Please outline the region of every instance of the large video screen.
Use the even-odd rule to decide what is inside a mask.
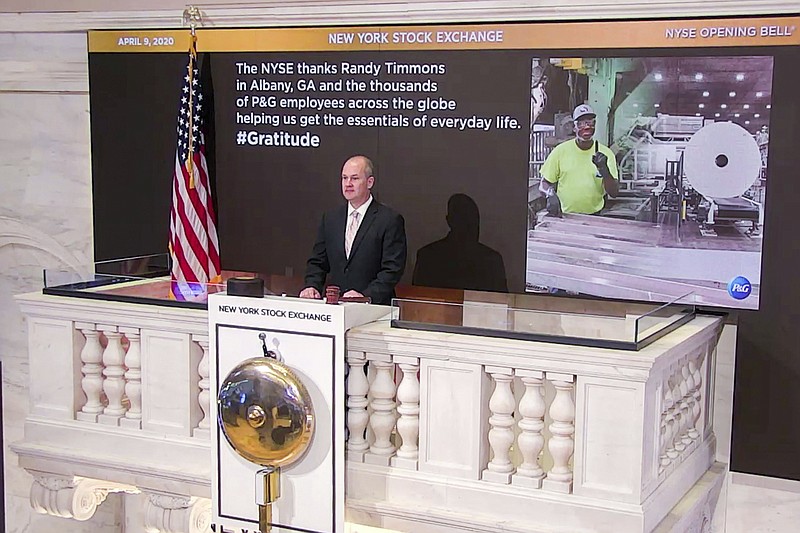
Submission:
[[[768,181],[793,179],[791,165],[769,165],[794,149],[773,132],[791,131],[800,56],[800,37],[792,29],[796,16],[755,19],[554,23],[453,26],[200,30],[197,37],[213,128],[208,134],[222,263],[225,269],[302,277],[322,213],[342,203],[341,166],[350,155],[365,154],[375,163],[375,197],[405,216],[409,255],[402,283],[417,286],[525,293],[578,294],[617,299],[664,302],[680,298],[709,306],[758,308]],[[90,37],[90,80],[96,251],[98,259],[164,251],[168,227],[176,116],[189,32],[91,32]],[[135,184],[135,201],[119,200]]]
[[[773,57],[768,55],[691,55],[683,54],[670,57],[550,57],[533,59],[531,86],[536,105],[532,105],[529,183],[533,208],[528,226],[526,290],[534,292],[561,291],[585,293],[613,298],[667,301],[682,297],[708,305],[758,307],[762,247],[773,78]],[[612,197],[604,190],[602,179],[588,155],[584,158],[595,181],[569,188],[585,168],[572,168],[583,150],[553,150],[559,144],[575,147],[575,118],[563,110],[587,101],[596,113],[593,140],[611,149],[619,191]],[[565,214],[537,210],[546,199],[540,192],[541,181],[560,177],[564,194],[557,193]],[[591,145],[584,152],[593,153],[596,147]]]

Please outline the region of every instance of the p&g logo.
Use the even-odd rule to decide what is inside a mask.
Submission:
[[[738,276],[730,281],[727,288],[729,295],[736,300],[742,300],[748,297],[752,291],[752,287],[749,280],[742,276]]]

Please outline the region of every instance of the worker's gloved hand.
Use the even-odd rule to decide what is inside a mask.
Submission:
[[[592,155],[592,161],[598,170],[600,176],[604,177],[611,177],[610,171],[608,165],[608,159],[607,155],[601,152],[597,151]]]
[[[547,211],[549,216],[561,217],[562,213],[560,200],[555,192],[547,197],[546,206]]]

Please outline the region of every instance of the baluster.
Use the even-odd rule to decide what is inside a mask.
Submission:
[[[674,433],[673,446],[678,455],[682,454],[685,449],[685,445],[682,440],[681,436],[684,430],[686,420],[684,414],[682,403],[683,395],[681,391],[681,387],[682,377],[678,368],[673,375],[672,384],[672,394],[674,405],[674,410],[675,424],[673,427]]]
[[[96,329],[94,324],[75,324],[87,340],[80,354],[82,365],[81,371],[83,375],[81,386],[87,400],[80,410],[76,415],[76,419],[84,421],[96,422],[98,414],[103,412],[103,406],[100,397],[103,387],[102,362],[103,350],[100,340],[101,333]]]
[[[373,411],[369,420],[369,425],[375,435],[375,441],[370,445],[369,450],[364,459],[366,463],[389,466],[391,457],[395,454],[396,449],[391,441],[392,431],[395,425],[395,400],[394,365],[391,361],[391,355],[378,355],[370,358],[370,365],[375,369],[375,377],[371,384],[369,391],[372,397],[370,405]]]
[[[108,342],[103,354],[103,361],[104,367],[103,374],[106,378],[103,384],[103,389],[109,402],[102,414],[98,416],[98,422],[110,425],[118,425],[119,419],[126,412],[126,408],[121,402],[125,391],[125,370],[124,365],[125,353],[122,346],[122,335],[116,326],[102,326],[102,330]]]
[[[671,445],[673,436],[672,431],[672,427],[674,422],[671,410],[673,406],[671,391],[668,381],[665,381],[662,386],[662,400],[663,404],[661,418],[660,449],[660,459],[659,474],[665,471],[672,460],[668,452]]]
[[[211,395],[210,390],[209,349],[209,344],[208,337],[200,335],[191,335],[192,341],[196,343],[202,350],[202,356],[197,369],[200,379],[198,383],[199,390],[198,397],[198,403],[204,416],[199,422],[197,427],[193,429],[193,436],[197,438],[210,439],[210,401]]]
[[[548,373],[547,378],[552,382],[556,392],[555,397],[550,407],[550,417],[553,421],[549,427],[552,435],[548,443],[548,448],[553,459],[553,465],[543,481],[543,489],[565,493],[572,493],[573,474],[569,462],[574,452],[574,441],[572,437],[574,433],[575,406],[572,396],[572,392],[574,388],[574,376],[552,373]]]
[[[662,413],[661,422],[659,428],[659,449],[658,472],[659,475],[664,472],[669,463],[665,448],[666,444],[666,439],[668,426],[664,416]]]
[[[517,370],[516,375],[520,377],[525,388],[525,392],[519,404],[519,411],[522,418],[518,424],[521,431],[517,441],[523,460],[512,478],[512,484],[530,488],[541,488],[544,472],[539,463],[539,456],[544,446],[544,438],[542,431],[545,425],[544,418],[546,407],[543,392],[543,372]]]
[[[397,430],[402,440],[401,446],[391,461],[392,466],[413,470],[417,470],[419,453],[418,442],[419,433],[420,393],[420,385],[418,377],[419,365],[419,358],[403,356],[394,356],[394,362],[398,364],[402,373],[402,379],[397,389],[397,400],[399,404],[397,410],[399,417],[397,421]]]
[[[349,368],[347,383],[347,427],[349,434],[347,445],[347,459],[363,462],[365,452],[370,448],[365,436],[365,431],[369,421],[369,415],[367,411],[368,402],[367,397],[369,390],[369,384],[365,373],[366,357],[364,352],[348,351],[347,361]]]
[[[142,410],[141,361],[141,345],[140,330],[137,328],[119,328],[128,340],[129,346],[124,359],[127,370],[125,373],[126,384],[125,385],[125,394],[130,402],[130,406],[124,417],[120,419],[120,426],[135,429],[141,429]]]
[[[690,437],[696,441],[700,436],[698,425],[702,412],[702,376],[700,369],[702,362],[703,353],[701,352],[698,356],[689,363],[689,368],[692,373],[695,386],[691,393],[694,397],[694,401],[692,413],[692,426],[689,432]]]
[[[512,429],[514,422],[513,414],[516,404],[511,387],[511,382],[513,378],[513,369],[486,366],[485,370],[491,377],[496,385],[489,401],[489,409],[491,413],[489,420],[491,428],[487,434],[493,457],[482,473],[482,479],[490,482],[509,484],[514,467],[509,458],[510,449],[514,441],[514,433]]]
[[[689,363],[688,361],[683,364],[681,369],[682,377],[682,386],[681,390],[684,394],[682,401],[682,407],[683,415],[685,420],[684,429],[681,436],[683,444],[689,447],[693,444],[693,440],[690,434],[693,424],[693,415],[695,398],[694,397],[694,379],[692,373],[689,368]]]
[[[679,454],[675,446],[675,439],[679,430],[679,411],[674,394],[675,387],[672,385],[675,378],[674,373],[668,379],[665,385],[668,409],[666,418],[668,426],[667,437],[666,454],[669,460],[669,466],[673,466]]]

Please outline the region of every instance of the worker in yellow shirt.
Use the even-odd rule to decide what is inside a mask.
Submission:
[[[613,152],[606,146],[593,139],[595,133],[596,115],[590,105],[582,104],[575,108],[573,115],[575,139],[566,141],[555,147],[545,161],[540,171],[541,179],[539,188],[547,198],[547,207],[550,214],[571,213],[595,214],[603,208],[605,195],[615,197],[618,193],[618,169]]]

